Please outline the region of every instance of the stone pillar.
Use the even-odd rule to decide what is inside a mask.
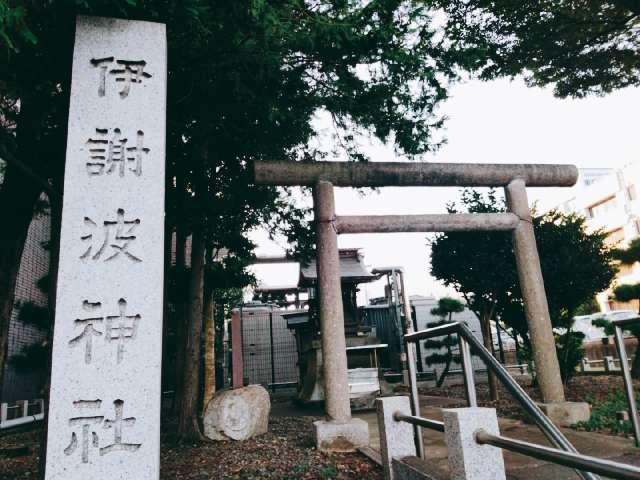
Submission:
[[[163,24],[96,17],[78,17],[72,69],[54,333],[53,337],[45,480],[116,479],[157,480],[159,476],[164,250],[165,129],[166,107],[166,36]]]
[[[481,429],[493,435],[499,435],[499,429],[495,409],[490,408],[470,407],[469,408],[443,409],[443,416],[445,432],[445,440],[448,450],[448,458],[451,472],[450,478],[460,480],[502,480],[506,478],[502,449],[488,445],[479,445],[475,439],[475,432]]]
[[[394,480],[393,461],[394,458],[399,459],[410,456],[417,456],[416,446],[414,440],[414,430],[409,423],[395,420],[393,415],[397,412],[406,415],[412,415],[409,397],[403,396],[396,396],[376,399],[376,405],[378,426],[380,439],[380,450],[384,475],[386,480]]]
[[[510,211],[517,215],[520,219],[517,226],[513,231],[513,242],[520,285],[523,297],[525,314],[529,329],[537,375],[544,403],[564,402],[565,399],[552,329],[532,221],[526,191],[525,182],[520,179],[515,179],[506,186],[505,190],[507,203]]]
[[[317,283],[321,329],[322,359],[324,394],[327,420],[314,423],[317,447],[323,450],[344,451],[351,450],[355,447],[368,444],[368,427],[365,421],[351,418],[347,369],[346,345],[340,276],[339,250],[338,252],[333,185],[329,182],[319,181],[313,189],[314,201],[314,212],[316,227],[316,249]]]

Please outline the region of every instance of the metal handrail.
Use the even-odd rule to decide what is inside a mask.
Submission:
[[[612,323],[614,327],[614,337],[619,356],[621,369],[623,376],[626,394],[629,410],[629,418],[631,422],[634,434],[636,446],[640,447],[640,427],[637,408],[630,369],[622,332],[623,328],[640,321],[640,316],[627,319],[613,320]]]
[[[399,412],[395,412],[393,416],[394,420],[399,421],[403,421],[411,424],[430,429],[442,432],[445,430],[444,423],[439,421],[429,419],[422,417],[410,415],[406,415]]]
[[[490,445],[539,459],[582,470],[604,475],[609,478],[625,480],[640,480],[640,468],[590,456],[561,450],[489,433],[481,429],[475,432],[476,443]]]
[[[504,367],[482,344],[473,334],[466,325],[460,322],[454,322],[444,325],[408,334],[404,336],[405,343],[409,344],[419,340],[457,333],[461,347],[461,351],[465,373],[465,384],[467,396],[470,406],[475,406],[475,388],[472,384],[473,378],[470,359],[465,362],[465,350],[470,347],[484,362],[489,370],[491,370],[513,397],[519,402],[521,406],[532,418],[551,443],[565,452],[578,453],[576,449],[527,394],[521,386],[512,378]],[[597,480],[597,476],[587,472],[577,470],[578,475],[585,480]],[[410,386],[413,399],[417,390],[417,381],[410,377]],[[420,452],[417,444],[419,455],[424,458],[424,452]]]

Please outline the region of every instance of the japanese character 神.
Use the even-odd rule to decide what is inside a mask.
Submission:
[[[125,164],[129,164],[127,170],[140,177],[142,173],[142,163],[143,155],[147,155],[151,149],[144,147],[144,131],[138,130],[136,136],[135,145],[127,147],[128,139],[123,137],[120,128],[114,128],[109,136],[109,129],[95,128],[96,136],[87,140],[87,144],[89,149],[89,159],[86,164],[87,172],[92,176],[98,176],[106,174],[110,175],[116,171],[121,178],[125,176]]]
[[[117,341],[118,346],[117,353],[117,362],[120,363],[123,357],[124,351],[124,345],[125,341],[134,339],[136,335],[139,321],[141,317],[139,314],[133,315],[126,315],[127,303],[125,299],[121,298],[118,303],[119,311],[119,315],[106,317],[106,341]]]
[[[131,84],[142,83],[143,78],[150,78],[153,76],[144,70],[147,61],[141,60],[128,60],[120,59],[116,60],[116,66],[109,71],[109,67],[114,63],[114,57],[95,58],[90,60],[91,65],[99,69],[99,76],[98,95],[104,98],[106,91],[106,83],[107,73],[115,77],[115,81],[123,83],[122,89],[119,93],[120,97],[124,99],[129,95]]]
[[[87,364],[91,363],[93,348],[93,338],[98,337],[104,334],[93,327],[103,322],[104,318],[102,317],[90,317],[92,318],[76,319],[74,322],[76,326],[84,326],[82,333],[69,341],[70,346],[74,347],[84,342],[85,350],[85,363]],[[86,300],[83,300],[83,309],[90,311],[100,308],[101,304],[98,302],[93,303]]]
[[[117,342],[117,363],[121,363],[124,355],[125,348],[125,342],[133,340],[136,336],[141,315],[127,315],[127,302],[124,298],[120,298],[118,302],[118,315],[102,316],[92,315],[91,317],[78,319],[74,321],[74,325],[83,327],[82,332],[68,342],[70,347],[75,347],[79,345],[84,345],[85,353],[84,357],[86,365],[92,363],[94,344],[94,339],[104,335],[105,341],[109,343],[113,342]],[[101,302],[90,302],[84,299],[83,304],[84,310],[93,312],[101,307]],[[106,324],[104,332],[97,330],[102,324]]]
[[[89,459],[89,454],[90,438],[91,436],[91,445],[96,449],[99,445],[99,438],[95,430],[95,425],[101,424],[105,416],[95,415],[87,415],[83,416],[75,417],[69,419],[69,425],[73,428],[70,443],[64,450],[65,455],[70,456],[77,450],[79,445],[81,449],[81,459],[82,463],[88,463]],[[101,407],[101,400],[79,400],[72,403],[74,407],[84,411],[89,411],[89,413],[93,413]]]
[[[104,261],[109,261],[120,256],[127,258],[134,262],[141,262],[141,259],[129,251],[130,244],[134,242],[137,237],[133,234],[135,230],[141,222],[140,219],[125,220],[125,210],[120,208],[117,212],[116,220],[105,220],[103,223],[103,237],[100,246],[94,251],[94,234],[90,233],[81,237],[81,240],[88,244],[88,249],[79,257],[83,260],[98,260],[105,255]],[[87,228],[94,230],[99,227],[90,217],[84,217],[84,223]],[[108,256],[104,254],[108,247],[114,252]]]

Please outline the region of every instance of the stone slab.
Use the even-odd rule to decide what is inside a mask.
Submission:
[[[411,410],[409,397],[405,396],[378,398],[376,404],[378,427],[380,438],[380,449],[384,473],[386,480],[393,480],[394,476],[393,467],[393,459],[398,457],[398,459],[410,456],[417,456],[414,438],[414,430],[412,425],[406,422],[400,422],[393,419],[396,412],[406,415],[411,415]]]
[[[489,433],[499,435],[498,423],[495,409],[475,407],[442,410],[445,429],[445,442],[448,448],[448,457],[451,474],[451,478],[457,480],[505,480],[505,468],[502,450],[493,446],[477,444],[474,435],[478,429],[483,429]]]
[[[581,421],[587,421],[590,417],[590,405],[586,402],[560,402],[556,403],[538,404],[543,411],[551,420],[555,425],[567,427],[572,425]]]
[[[76,27],[69,116],[53,352],[45,479],[50,480],[115,479],[155,480],[159,479],[161,374],[163,299],[166,79],[166,32],[163,24],[94,17],[78,17]]]
[[[250,385],[243,388],[224,390],[217,393],[207,405],[203,418],[204,435],[213,440],[245,440],[267,432],[270,412],[270,399],[269,394],[261,385]]]
[[[369,444],[369,430],[367,422],[356,418],[351,418],[348,422],[342,423],[324,420],[313,422],[314,434],[317,448],[322,451],[333,452],[353,452],[359,447],[365,446]]]
[[[407,457],[402,459],[394,459],[392,465],[393,474],[395,479],[400,480],[439,480],[441,479],[426,472],[430,470],[430,465],[426,462],[417,457]]]

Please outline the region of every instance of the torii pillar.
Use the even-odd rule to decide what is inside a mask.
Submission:
[[[322,354],[326,419],[314,422],[314,430],[317,449],[328,451],[351,451],[358,447],[368,445],[369,441],[368,425],[365,421],[351,417],[347,371],[347,362],[338,247],[333,186],[330,182],[320,181],[313,188],[317,252],[316,266],[321,330]]]

